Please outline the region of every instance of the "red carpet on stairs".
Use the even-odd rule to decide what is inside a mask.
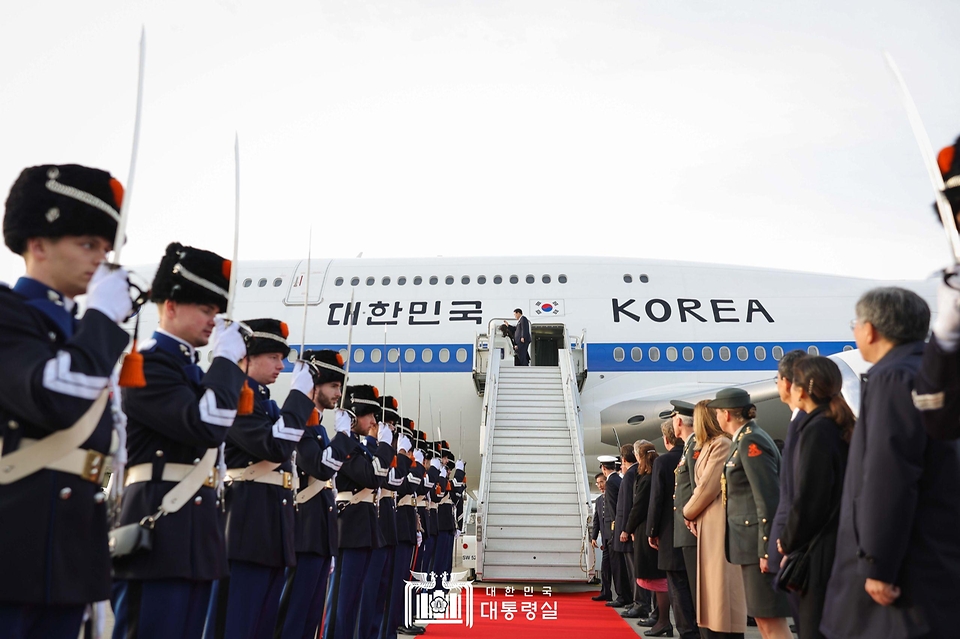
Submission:
[[[549,596],[542,593],[538,586],[533,596],[525,596],[522,588],[518,588],[512,596],[506,596],[502,586],[497,586],[493,597],[483,585],[477,585],[473,593],[473,626],[429,624],[424,639],[468,638],[473,639],[505,639],[512,636],[541,637],[552,639],[598,637],[605,639],[636,639],[637,635],[619,615],[619,611],[590,599],[596,594],[596,590],[574,593],[559,593],[555,591]]]

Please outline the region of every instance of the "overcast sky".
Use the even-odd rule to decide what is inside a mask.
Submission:
[[[960,88],[952,68],[960,56],[960,2],[883,0],[786,3],[763,1],[406,1],[318,0],[295,2],[171,0],[152,2],[62,0],[4,3],[0,30],[0,187],[5,193],[25,165],[75,162],[106,169],[126,183],[133,129],[139,26],[147,27],[147,67],[141,143],[124,263],[155,262],[171,239],[231,254],[234,131],[240,135],[242,171],[241,259],[306,257],[306,225],[313,224],[314,256],[602,255],[687,259],[892,278],[919,278],[943,265],[949,252],[931,210],[932,190],[882,52],[886,48],[898,61],[937,150],[960,134]],[[0,280],[10,282],[22,273],[22,261],[6,251],[0,259]]]

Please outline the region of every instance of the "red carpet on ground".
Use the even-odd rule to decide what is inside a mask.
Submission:
[[[637,635],[619,615],[619,611],[591,600],[597,591],[570,593],[552,592],[548,597],[539,586],[529,595],[520,586],[509,597],[504,586],[497,586],[493,593],[483,585],[476,585],[473,592],[473,626],[430,623],[423,639],[467,638],[472,639],[504,639],[510,636],[539,637],[559,638],[602,637],[606,639],[636,639]],[[462,616],[467,616],[464,608]]]

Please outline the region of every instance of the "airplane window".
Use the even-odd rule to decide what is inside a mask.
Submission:
[[[613,352],[613,356],[616,362],[623,362],[625,355],[624,349],[621,347],[616,347]]]
[[[358,363],[362,363],[365,358],[365,354],[363,348],[355,348],[353,351],[353,356],[354,362]]]
[[[412,348],[407,348],[404,353],[404,358],[407,363],[411,363],[415,361],[416,355],[416,351]]]
[[[739,346],[737,349],[737,356],[740,361],[745,361],[748,359],[749,355],[748,349],[744,346]]]
[[[519,280],[518,276],[514,275],[511,275],[509,279],[510,283],[513,284],[517,284]]]
[[[671,346],[666,349],[666,356],[669,361],[672,362],[676,361],[678,357],[678,352],[675,347]]]
[[[563,284],[567,283],[567,276],[563,274],[559,274],[558,279],[559,283]]]
[[[436,285],[438,282],[438,278],[435,276],[431,276],[429,280],[429,283],[432,285]]]
[[[339,352],[341,356],[344,360],[345,362],[347,359],[348,353],[346,348],[340,348]]]
[[[463,348],[459,348],[456,353],[456,358],[458,362],[462,363],[466,361],[467,357],[467,351]]]
[[[766,358],[766,349],[762,346],[756,346],[754,352],[755,358],[760,361],[764,361]]]
[[[638,362],[642,360],[642,349],[638,347],[633,347],[631,350],[631,357],[634,362]]]
[[[485,284],[486,282],[486,276],[482,275],[481,275],[477,277],[477,283],[481,285]]]
[[[399,358],[400,352],[398,348],[390,348],[387,353],[387,358],[390,363],[396,363]]]
[[[714,355],[712,347],[704,346],[701,351],[701,355],[704,361],[713,361]]]
[[[335,284],[337,286],[342,286],[344,282],[344,280],[342,277],[338,277],[337,279],[336,277]]]
[[[454,279],[453,277],[448,275],[445,279],[445,283],[448,285],[452,285],[454,283]]]
[[[267,282],[266,278],[261,278],[258,282],[258,287],[265,287]]]
[[[433,355],[432,349],[426,347],[422,352],[421,358],[424,363],[428,363],[432,361]]]
[[[660,352],[659,348],[655,347],[650,347],[648,351],[648,356],[651,361],[655,362],[659,361],[660,357]]]
[[[384,286],[388,286],[391,282],[391,278],[389,277],[383,277],[381,283]]]
[[[542,277],[542,281],[544,284],[548,284],[551,282],[551,278],[549,274],[544,274]]]
[[[413,283],[418,286],[422,283],[422,279],[420,276],[416,276],[414,279]]]
[[[525,279],[526,283],[531,284],[535,283],[535,278],[532,274],[528,274]]]
[[[351,278],[351,286],[358,286],[360,281],[358,277],[355,277]]]
[[[373,363],[378,363],[381,361],[382,355],[381,349],[375,348],[370,350],[370,361]]]
[[[815,356],[819,355],[819,351],[818,347],[814,345],[810,345],[807,349],[808,354],[814,356]]]
[[[783,348],[778,345],[773,347],[772,352],[773,357],[777,362],[783,357],[784,353]]]
[[[281,286],[282,282],[282,278],[276,278],[273,283],[274,288],[275,287],[277,287]]]
[[[848,344],[843,347],[843,352],[848,352],[853,350],[853,346],[852,346]]]
[[[502,282],[502,278],[500,275],[496,275],[494,278],[494,283],[497,284],[501,284]]]
[[[440,362],[445,363],[449,362],[450,354],[449,349],[443,347],[438,354]]]
[[[641,274],[639,277],[640,282],[643,283],[648,283],[649,281],[649,277],[645,274]]]
[[[684,347],[682,351],[683,359],[688,362],[692,361],[694,357],[694,353],[693,348],[688,346],[689,347]]]
[[[397,278],[397,285],[402,286],[406,284],[406,277],[402,276]]]
[[[373,277],[368,277],[366,280],[366,285],[369,286],[373,286],[375,282],[375,278]]]
[[[470,277],[468,276],[463,276],[461,279],[461,283],[464,285],[468,285],[470,282]]]
[[[633,280],[632,275],[628,274],[623,274],[623,279],[625,283],[631,283]]]
[[[295,363],[299,357],[299,353],[298,353],[297,349],[291,348],[287,356],[287,361],[291,363]]]
[[[246,278],[245,280],[244,278],[243,285],[245,287],[250,287],[252,283],[252,279],[248,278]]]
[[[719,350],[719,355],[721,360],[725,362],[730,360],[731,354],[730,348],[726,346],[722,346]]]

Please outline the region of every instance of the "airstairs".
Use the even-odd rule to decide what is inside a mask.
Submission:
[[[594,575],[594,553],[589,541],[592,510],[584,457],[577,376],[569,349],[559,349],[559,366],[516,367],[502,364],[500,356],[490,356],[486,370],[481,431],[482,464],[477,523],[477,576],[479,580],[536,583],[589,581]]]

